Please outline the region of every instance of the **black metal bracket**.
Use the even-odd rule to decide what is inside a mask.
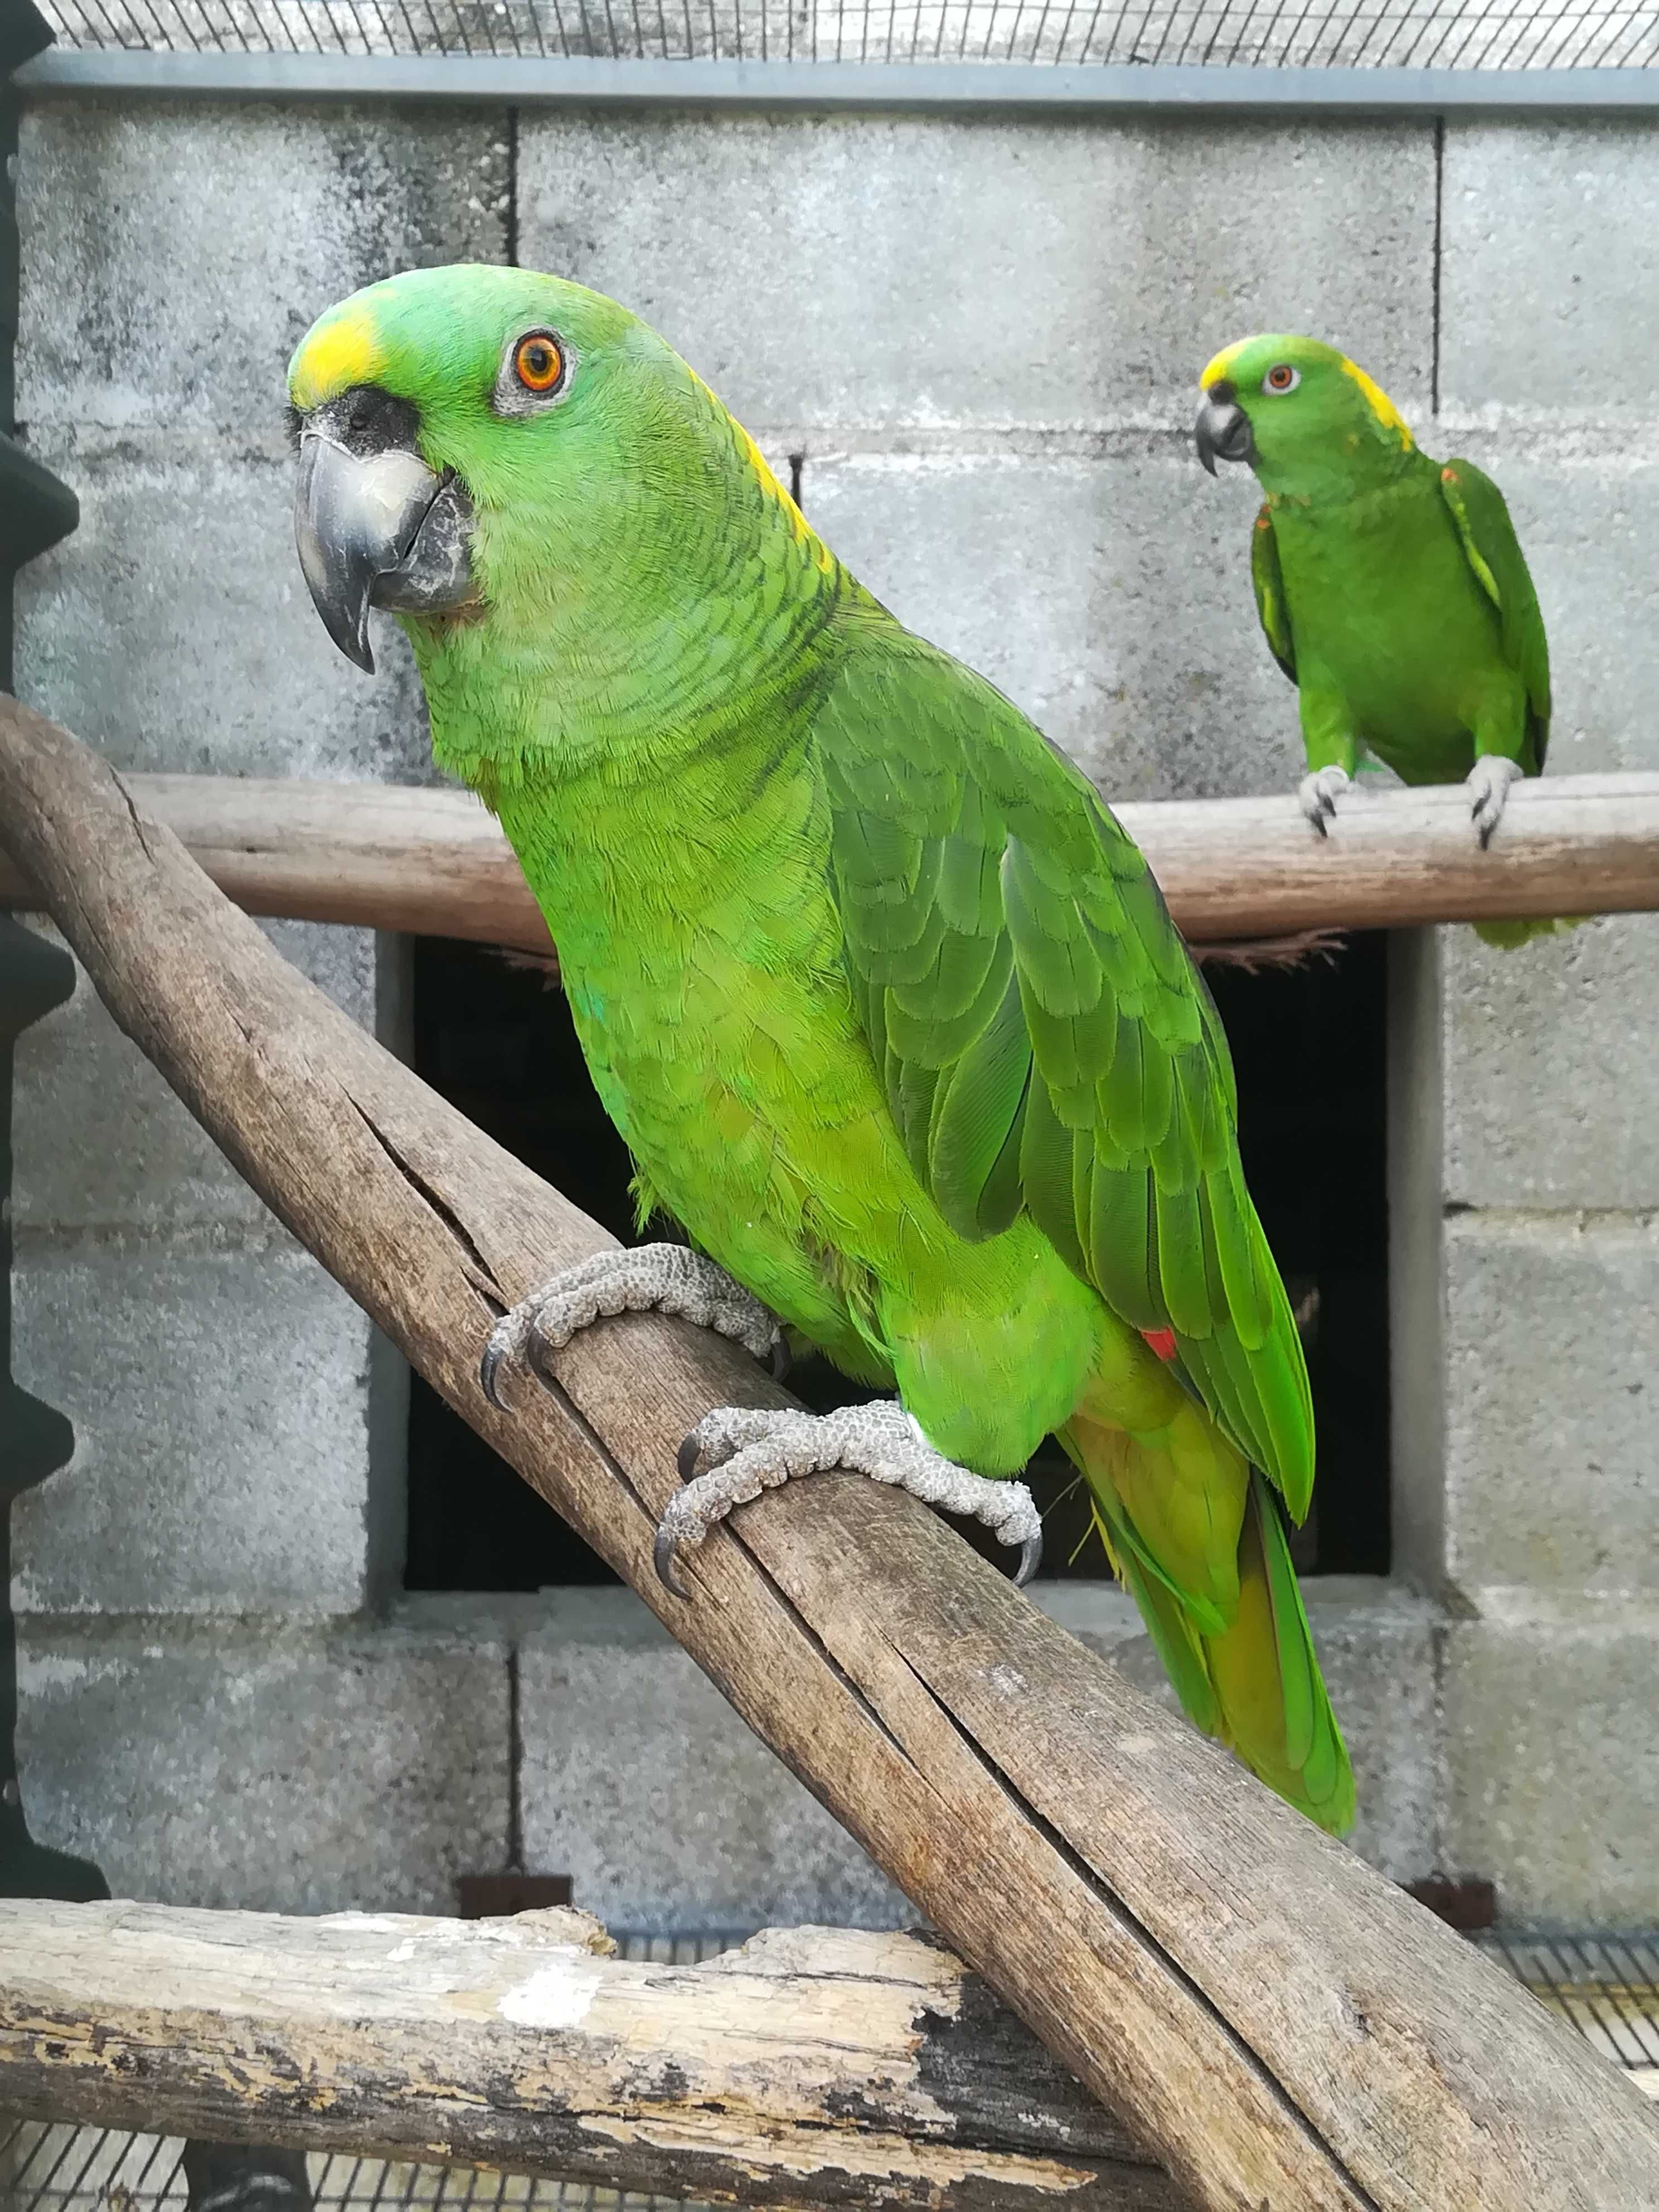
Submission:
[[[79,502],[72,489],[32,457],[9,435],[0,432],[0,562],[14,572],[74,531],[79,520]]]
[[[71,1455],[74,1434],[66,1417],[15,1385],[10,1373],[10,1120],[13,1046],[18,1035],[68,997],[74,987],[75,968],[68,955],[8,918],[0,918],[0,1894],[46,1896],[79,1901],[108,1895],[103,1878],[90,1863],[36,1844],[27,1832],[15,1766],[16,1669],[15,1627],[9,1608],[11,1505],[15,1498],[56,1471]],[[0,689],[11,687],[11,591],[15,570],[76,528],[79,512],[75,493],[25,452],[15,441],[13,360],[18,315],[19,264],[14,188],[17,102],[8,80],[12,70],[52,43],[52,33],[30,0],[0,0]]]
[[[74,530],[80,514],[75,493],[27,453],[15,440],[14,356],[18,319],[20,267],[15,195],[18,102],[9,80],[13,71],[53,43],[53,33],[31,0],[0,0],[0,689],[11,689],[11,599],[15,571]]]

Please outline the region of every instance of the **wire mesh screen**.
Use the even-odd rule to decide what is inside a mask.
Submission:
[[[0,2127],[0,2199],[8,2212],[188,2212],[183,2140],[68,2125],[24,2122]],[[712,2208],[681,2206],[675,2201],[595,2188],[591,2185],[510,2176],[479,2169],[395,2162],[344,2155],[313,2156],[307,2161],[313,2212],[712,2212]]]
[[[1659,66],[1659,11],[1647,0],[40,0],[60,43],[71,47],[367,55],[422,53],[656,60],[712,59],[811,62],[1377,67],[1489,70]]]
[[[1626,2070],[1646,2093],[1659,2099],[1659,1933],[1643,1936],[1486,1936],[1481,1942],[1550,2008],[1569,2021],[1596,2049]]]

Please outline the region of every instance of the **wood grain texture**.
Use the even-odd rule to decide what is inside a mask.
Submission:
[[[1305,933],[1531,915],[1651,909],[1659,904],[1659,775],[1545,777],[1517,784],[1490,850],[1475,846],[1462,787],[1355,793],[1345,798],[1328,839],[1313,836],[1291,797],[1123,805],[1116,811],[1147,855],[1179,926],[1195,945],[1299,936]],[[174,831],[217,884],[251,914],[367,925],[550,951],[548,931],[500,830],[472,796],[451,790],[178,775],[130,777],[134,799]],[[0,904],[28,905],[33,896],[21,870],[0,866]]]
[[[1345,2212],[1659,2212],[1659,2121],[1644,2100],[1491,1963],[1058,1628],[912,1498],[848,1476],[814,1477],[744,1508],[685,1563],[690,1599],[677,1601],[652,1577],[652,1532],[674,1485],[674,1447],[711,1403],[786,1404],[787,1396],[733,1347],[659,1316],[619,1317],[582,1334],[501,1413],[481,1396],[477,1363],[494,1316],[549,1273],[607,1243],[596,1226],[437,1097],[286,964],[96,755],[37,715],[0,700],[0,841],[35,884],[108,1006],[253,1185],[452,1404],[627,1578],[759,1734],[888,1870],[951,1944],[1209,2211],[1343,2208]]]
[[[24,2116],[374,2156],[473,2162],[696,2202],[712,2197],[761,2206],[884,2208],[948,2202],[969,2212],[1182,2212],[1192,2203],[955,1957],[919,1936],[807,1929],[766,1931],[737,1951],[695,1967],[623,1962],[588,1915],[557,1909],[482,1923],[365,1913],[307,1919],[118,1903],[80,1906],[0,1900],[0,2108]]]

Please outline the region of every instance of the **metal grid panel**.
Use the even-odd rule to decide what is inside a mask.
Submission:
[[[1595,2048],[1622,2067],[1650,2094],[1659,2099],[1659,1933],[1632,1936],[1583,1935],[1512,1936],[1495,1933],[1482,1938],[1482,1944],[1547,2006],[1571,2023]]]
[[[23,2121],[0,2133],[0,2197],[10,2212],[187,2212],[183,2140]],[[314,2212],[712,2212],[712,2209],[575,2183],[510,2176],[488,2171],[335,2155],[307,2160]]]
[[[1395,69],[1473,71],[1659,67],[1659,13],[1650,0],[40,0],[61,46],[74,49],[195,52],[799,62]]]

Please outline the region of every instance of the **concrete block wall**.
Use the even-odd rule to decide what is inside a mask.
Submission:
[[[1193,465],[1188,437],[1199,370],[1219,344],[1256,326],[1336,329],[1409,410],[1427,405],[1433,365],[1436,153],[1431,125],[1123,124],[842,117],[596,120],[525,116],[519,141],[520,258],[617,294],[661,329],[771,451],[803,453],[806,507],[836,550],[906,621],[983,670],[1120,798],[1277,788],[1294,772],[1297,739],[1287,687],[1247,625],[1249,496],[1242,485],[1215,486]]]
[[[1609,917],[1506,957],[1462,931],[1444,933],[1419,977],[1437,1032],[1412,1073],[1438,1163],[1437,1391],[1443,1413],[1439,1462],[1400,1467],[1398,1486],[1439,1490],[1438,1527],[1404,1567],[1443,1591],[1449,1613],[1443,1664],[1448,1852],[1457,1865],[1495,1873],[1511,1917],[1633,1925],[1659,1913],[1659,1873],[1647,1841],[1659,1826],[1659,915]],[[1659,769],[1659,650],[1652,613],[1659,535],[1659,458],[1647,433],[1659,307],[1638,258],[1659,185],[1659,135],[1650,125],[1461,124],[1444,137],[1440,382],[1443,442],[1492,466],[1508,491],[1549,623],[1556,704],[1549,764],[1564,771]]]
[[[361,1903],[447,1909],[456,1875],[503,1864],[511,1811],[509,1659],[498,1638],[385,1622],[402,1573],[406,1371],[358,1310],[266,1212],[105,1014],[82,978],[73,998],[21,1039],[15,1072],[15,1371],[75,1424],[74,1459],[18,1505],[13,1599],[20,1623],[20,1753],[38,1832],[70,1838],[118,1888],[177,1900],[321,1910]],[[374,684],[336,654],[315,620],[294,557],[282,375],[291,348],[320,305],[399,263],[503,255],[508,137],[500,114],[46,106],[26,118],[19,172],[27,274],[17,405],[30,447],[78,489],[82,528],[25,574],[17,596],[19,692],[133,769],[414,780],[431,773],[419,686],[395,633]],[[407,1018],[406,947],[365,932],[272,923],[277,945],[362,1022],[395,1042]]]
[[[1431,445],[1494,466],[1533,558],[1557,651],[1561,767],[1644,764],[1659,668],[1640,599],[1657,515],[1650,465],[1630,458],[1654,313],[1635,278],[1659,142],[1640,126],[812,118],[371,112],[148,105],[125,111],[45,105],[25,118],[22,419],[33,445],[82,490],[83,529],[26,578],[19,605],[19,688],[132,765],[415,779],[430,775],[417,692],[398,645],[372,686],[331,654],[292,559],[279,376],[289,344],[319,305],[393,265],[506,253],[614,292],[658,324],[800,483],[811,519],[897,613],[985,670],[1121,798],[1280,790],[1298,769],[1293,698],[1255,635],[1248,574],[1249,482],[1204,478],[1186,446],[1198,368],[1250,327],[1310,328],[1341,340],[1389,388]],[[615,1920],[662,1927],[762,1917],[888,1919],[900,1901],[625,1594],[570,1590],[520,1604],[398,1599],[396,1371],[81,996],[28,1036],[19,1073],[19,1379],[76,1419],[76,1461],[25,1504],[15,1547],[25,1644],[24,1777],[36,1833],[101,1856],[117,1887],[246,1903],[441,1904],[450,1875],[519,1852]],[[1315,1622],[1362,1778],[1361,1850],[1400,1880],[1442,1869],[1494,1876],[1510,1916],[1632,1920],[1659,1915],[1659,1879],[1637,1840],[1659,1808],[1638,1717],[1659,1686],[1653,1449],[1644,1445],[1656,1164],[1649,924],[1610,922],[1505,959],[1456,933],[1397,946],[1394,1091],[1399,1571],[1392,1583],[1313,1584]],[[397,1033],[396,948],[297,929],[289,939],[361,1015]],[[1109,1589],[1070,1587],[1048,1601],[1152,1687],[1160,1678],[1130,1608]],[[161,1743],[153,1810],[132,1815],[143,1754],[98,1751],[114,1739]],[[214,1794],[237,1756],[253,1779],[234,1806]]]

